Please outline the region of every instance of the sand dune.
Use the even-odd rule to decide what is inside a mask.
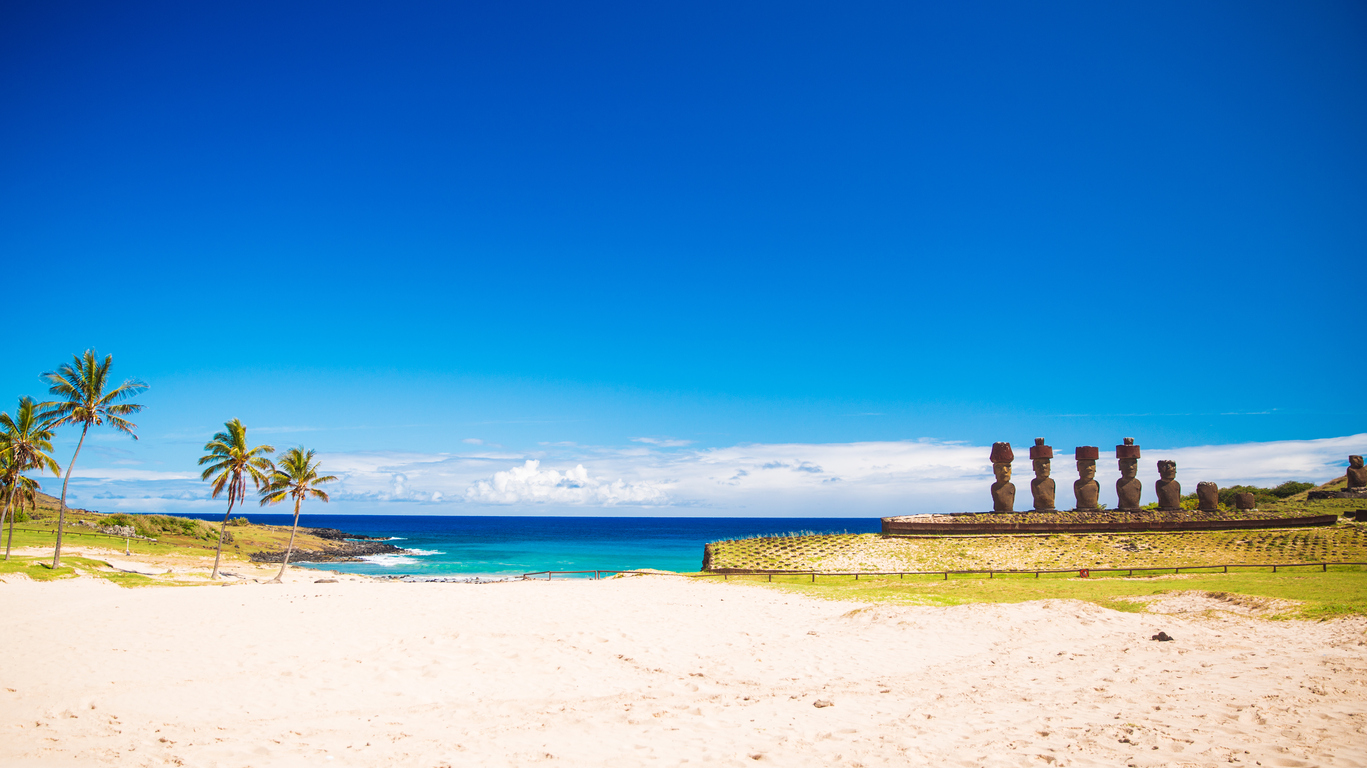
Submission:
[[[115,765],[266,766],[785,765],[1141,766],[1163,765],[1364,766],[1367,762],[1367,621],[1273,622],[1236,615],[1127,614],[1067,601],[917,609],[817,601],[751,586],[649,576],[602,581],[471,585],[368,583],[313,584],[318,573],[294,572],[291,583],[128,590],[95,580],[0,584],[0,646],[7,650],[0,677],[0,763],[9,766]],[[1164,644],[1148,638],[1161,628],[1177,638]]]

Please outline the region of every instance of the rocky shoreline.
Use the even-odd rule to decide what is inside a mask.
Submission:
[[[389,543],[384,538],[350,534],[333,528],[299,528],[300,532],[309,534],[336,544],[322,550],[295,549],[290,558],[292,562],[355,562],[366,556],[404,553],[406,550]],[[262,551],[251,553],[249,557],[253,563],[279,563],[284,560],[285,550],[274,551],[274,552]]]

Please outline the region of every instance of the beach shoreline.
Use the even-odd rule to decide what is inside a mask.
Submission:
[[[4,623],[0,643],[22,651],[2,675],[0,761],[8,765],[297,765],[316,760],[338,765],[750,765],[767,762],[782,765],[1363,765],[1367,718],[1367,620],[1359,615],[1322,622],[1260,620],[1198,604],[1172,613],[1123,613],[1068,599],[930,608],[822,600],[759,586],[663,576],[497,583],[474,588],[339,576],[334,583],[316,583],[319,571],[291,568],[283,586],[239,580],[234,588],[125,589],[91,577],[44,583],[14,580],[0,586],[7,612],[24,620]],[[1150,640],[1161,629],[1176,641]]]

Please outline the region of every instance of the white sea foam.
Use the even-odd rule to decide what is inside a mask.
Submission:
[[[367,562],[383,567],[393,567],[405,565],[415,565],[419,562],[417,560],[404,554],[382,554],[376,555],[361,556],[361,560]]]
[[[435,550],[411,549],[405,549],[404,554],[415,556],[444,555],[446,552]]]

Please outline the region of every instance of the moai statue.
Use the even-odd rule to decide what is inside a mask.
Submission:
[[[1235,495],[1235,505],[1238,510],[1252,510],[1256,509],[1256,499],[1253,493],[1243,492]]]
[[[1050,477],[1053,452],[1051,446],[1044,445],[1044,438],[1035,438],[1035,445],[1030,448],[1030,455],[1035,476],[1031,483],[1031,488],[1035,512],[1055,512],[1055,481]]]
[[[1014,459],[1014,455],[1009,442],[995,442],[992,447],[991,460],[996,481],[991,487],[991,492],[994,512],[1014,512],[1015,485],[1011,483],[1011,464]]]
[[[1218,490],[1217,484],[1212,482],[1199,482],[1197,486],[1198,506],[1198,511],[1218,511],[1219,507]]]
[[[1181,485],[1176,479],[1176,462],[1169,460],[1159,460],[1157,466],[1160,478],[1155,485],[1160,510],[1181,510]]]
[[[1082,446],[1075,449],[1075,456],[1079,478],[1074,484],[1074,491],[1076,502],[1076,511],[1095,511],[1099,509],[1099,484],[1095,479],[1097,461],[1099,457],[1099,448],[1094,446]]]
[[[1352,492],[1356,492],[1367,491],[1367,468],[1364,467],[1364,460],[1362,455],[1349,455],[1349,466],[1347,470],[1347,491]]]
[[[1121,478],[1117,480],[1116,485],[1118,500],[1117,509],[1123,511],[1138,511],[1140,507],[1140,499],[1142,491],[1142,483],[1137,477],[1140,446],[1134,444],[1134,438],[1126,437],[1123,441],[1123,445],[1116,446],[1116,452]]]

